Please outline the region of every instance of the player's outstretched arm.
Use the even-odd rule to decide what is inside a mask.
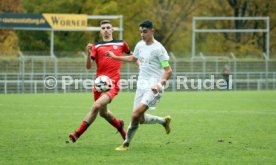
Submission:
[[[113,52],[109,51],[108,52],[107,50],[106,55],[114,59],[126,62],[136,62],[137,61],[137,57],[136,59],[133,55],[125,56],[116,56]]]
[[[86,48],[88,52],[86,62],[86,67],[87,69],[91,69],[92,68],[92,64],[91,55],[90,55],[92,50],[93,44],[89,43],[88,44],[86,47]]]

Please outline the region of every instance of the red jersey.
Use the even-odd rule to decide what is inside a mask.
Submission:
[[[117,60],[115,60],[112,58],[107,56],[106,53],[108,51],[112,51],[115,55],[120,56],[122,56],[124,52],[125,53],[130,54],[130,50],[128,44],[125,42],[121,40],[111,40],[113,41],[103,42],[97,42],[92,48],[91,54],[91,58],[95,60],[97,66],[96,77],[100,76],[101,75],[105,75],[111,78],[114,85],[112,89],[105,93],[109,95],[109,97],[112,99],[117,95],[120,89],[118,82],[120,79],[120,73],[121,61]],[[94,100],[97,100],[102,94],[103,93],[97,92],[94,88]]]
[[[108,51],[112,51],[115,55],[120,56],[122,56],[124,52],[125,53],[129,54],[130,50],[128,44],[122,40],[111,40],[113,41],[103,42],[97,42],[92,48],[91,54],[91,58],[95,60],[97,66],[96,77],[100,76],[101,75],[105,75],[111,78],[112,80],[117,82],[120,78],[120,70],[121,64],[122,62],[118,60],[114,60],[113,58],[107,56],[106,53]]]

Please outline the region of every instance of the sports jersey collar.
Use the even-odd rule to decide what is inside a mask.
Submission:
[[[157,40],[153,39],[153,43],[149,45],[147,45],[145,41],[143,40],[141,40],[145,46],[152,46],[153,45],[157,43]]]
[[[123,41],[124,40],[114,40],[110,41],[105,41],[97,42],[95,46],[97,48],[101,46],[105,46],[112,45],[122,46],[124,44]]]
[[[114,39],[110,41],[102,41],[96,42],[96,45],[100,44],[113,43],[120,43],[124,41],[122,40],[116,40]]]

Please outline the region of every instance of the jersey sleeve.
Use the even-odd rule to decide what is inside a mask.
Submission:
[[[130,54],[131,51],[127,43],[125,42],[123,42],[123,52],[127,54]]]
[[[90,54],[91,58],[95,60],[97,57],[97,49],[96,51],[97,47],[96,49],[95,45],[93,45],[92,50]]]
[[[161,46],[158,54],[158,58],[161,65],[163,61],[169,61],[169,59],[170,59],[168,54],[166,50],[163,46]]]
[[[139,44],[137,44],[134,49],[133,56],[134,54],[134,57],[138,59],[139,57]]]

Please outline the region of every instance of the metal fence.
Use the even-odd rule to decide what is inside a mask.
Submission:
[[[86,59],[81,52],[79,58],[64,59],[53,56],[24,56],[22,53],[19,58],[7,59],[9,58],[0,59],[1,66],[0,71],[0,93],[38,93],[81,92],[91,92],[93,80],[95,79],[95,67],[91,70],[85,70],[85,61]],[[184,91],[188,90],[192,91],[205,90],[222,90],[216,86],[217,81],[223,78],[222,74],[224,65],[226,64],[230,67],[231,82],[231,90],[276,90],[276,60],[261,59],[241,60],[236,59],[234,55],[227,56],[211,57],[205,56],[202,54],[196,58],[186,59],[177,58],[171,53],[171,60],[170,62],[173,69],[173,76],[167,85],[167,91]],[[123,63],[121,70],[121,79],[126,80],[122,86],[122,91],[131,91],[135,90],[137,77],[138,77],[138,69],[136,65],[131,63]],[[47,82],[54,83],[54,88],[47,86],[46,81],[49,76],[56,79]],[[63,78],[70,76],[73,80],[65,86],[63,83]],[[202,85],[208,86],[203,89]]]

